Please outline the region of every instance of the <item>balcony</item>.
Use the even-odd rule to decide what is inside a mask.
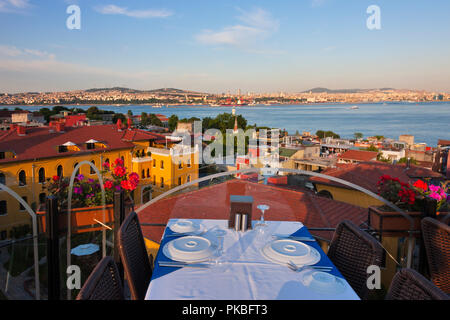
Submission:
[[[280,221],[290,223],[302,223],[317,242],[317,249],[321,248],[326,253],[338,225],[344,220],[349,220],[362,229],[369,231],[375,240],[379,237],[373,230],[369,230],[367,224],[368,210],[357,206],[329,199],[301,186],[267,185],[268,179],[257,179],[253,182],[236,179],[234,172],[203,177],[201,183],[194,181],[176,187],[136,208],[148,252],[154,259],[158,256],[163,240],[167,224],[173,219],[192,219],[221,221],[229,220],[232,196],[252,197],[253,205],[249,214],[254,222],[260,219],[261,211],[256,207],[262,203],[269,207],[264,217],[267,222]],[[14,240],[8,241],[0,245],[2,265],[12,266],[9,270],[4,268],[0,270],[6,277],[0,277],[0,288],[5,288],[7,276],[10,288],[6,292],[7,297],[13,299],[47,299],[48,295],[49,278],[46,270],[48,262],[43,258],[47,253],[45,234],[30,235],[32,230],[26,230]],[[85,262],[82,272],[82,283],[84,283],[103,253],[109,256],[115,256],[114,234],[120,226],[119,219],[114,223],[110,220],[104,220],[100,212],[92,219],[97,222],[95,230],[78,234],[72,233],[66,225],[60,236],[63,242],[60,246],[61,254],[67,256],[66,247],[71,249],[71,261],[76,264]],[[406,236],[402,235],[399,239],[400,244],[396,250],[389,248],[385,258],[392,263],[393,258],[397,263],[390,271],[388,265],[384,265],[383,274],[389,274],[402,267],[416,267],[414,261],[420,260],[422,256],[411,256],[417,250],[409,251],[418,245],[410,246],[410,238],[406,229]],[[74,299],[79,290],[67,290],[64,280],[59,287],[62,299]],[[36,295],[36,276],[33,272],[34,254],[36,247],[39,267],[39,295]],[[77,256],[75,248],[81,249],[86,248],[97,248],[90,253]],[[251,168],[242,173],[255,173],[260,176],[264,171]],[[65,275],[64,261],[62,261],[61,272]],[[114,203],[116,208],[120,207],[120,201]],[[287,171],[295,174],[296,170]],[[67,247],[67,241],[71,244]],[[384,289],[389,285],[388,281]],[[276,170],[272,174],[277,174]]]

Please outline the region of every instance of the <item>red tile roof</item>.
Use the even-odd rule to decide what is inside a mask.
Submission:
[[[74,143],[80,148],[80,152],[92,152],[92,150],[87,150],[85,142],[92,139],[102,142],[107,146],[106,150],[124,149],[133,147],[132,141],[153,140],[160,138],[160,135],[140,130],[128,130],[118,131],[115,125],[103,125],[99,126],[66,127],[64,132],[51,132],[49,127],[41,127],[27,128],[27,132],[26,136],[18,136],[17,130],[11,130],[0,136],[0,151],[12,151],[16,154],[16,158],[0,160],[0,163],[29,160],[59,156],[64,156],[76,154],[78,152],[72,151],[63,153],[59,153],[57,147],[69,141]]]
[[[358,164],[343,164],[339,165],[335,168],[329,168],[320,173],[342,179],[360,186],[373,192],[377,192],[377,188],[376,185],[382,175],[386,174],[400,179],[401,181],[406,183],[409,182],[413,183],[418,178],[442,178],[442,175],[426,168],[412,165],[407,170],[405,164],[395,165],[379,162],[362,162]],[[311,177],[310,181],[314,183],[319,183],[347,188],[350,188],[348,187],[328,179],[316,177]]]
[[[254,200],[252,219],[256,220],[260,218],[260,213],[256,205],[262,203],[269,205],[270,209],[265,212],[265,220],[300,221],[310,228],[333,228],[344,219],[350,220],[359,225],[368,219],[366,209],[329,199],[316,196],[308,192],[303,192],[288,190],[282,188],[245,181],[237,180],[232,180],[223,183],[211,186],[195,191],[160,200],[146,208],[139,215],[139,219],[142,224],[149,223],[154,223],[166,224],[170,218],[213,219],[228,219],[230,204],[229,199],[231,195],[243,195],[252,196]],[[150,226],[143,225],[142,228],[144,236],[154,241],[160,242],[164,227]],[[311,232],[330,241],[333,232],[326,231]]]
[[[337,158],[340,159],[348,160],[365,161],[369,161],[376,160],[378,153],[376,152],[371,151],[355,150],[349,150],[344,153]]]
[[[450,140],[445,140],[439,139],[438,141],[438,145],[443,146],[450,146]]]

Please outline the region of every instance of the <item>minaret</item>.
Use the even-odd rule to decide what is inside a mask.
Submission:
[[[232,110],[232,115],[235,116],[236,114],[236,110],[234,106]]]
[[[234,129],[233,133],[236,134],[238,133],[238,131],[237,118],[235,115],[235,120]]]

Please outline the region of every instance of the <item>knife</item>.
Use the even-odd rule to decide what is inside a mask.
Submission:
[[[290,239],[300,241],[309,242],[307,241],[312,242],[317,241],[313,238],[305,237],[295,236],[277,235],[272,235],[275,237],[283,239]]]
[[[210,266],[210,265],[202,263],[195,263],[189,264],[185,263],[169,262],[158,262],[159,266],[166,267],[181,267],[200,268],[209,268]]]

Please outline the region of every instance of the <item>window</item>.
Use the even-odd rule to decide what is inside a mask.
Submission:
[[[187,166],[189,169],[191,166],[191,161],[192,160],[188,159]]]
[[[63,169],[62,165],[59,165],[57,168],[57,176],[61,178],[63,177]]]
[[[178,168],[181,169],[182,169],[182,163],[180,160],[179,163]]]
[[[153,184],[156,185],[156,177],[154,174],[153,179]]]
[[[186,180],[188,184],[191,180],[191,178],[189,174],[187,177],[187,180]]]
[[[41,193],[40,195],[39,193],[39,202],[40,204],[44,204],[46,201],[46,195],[45,193]]]
[[[144,179],[146,178],[145,174],[145,170],[143,168],[142,171],[141,178]]]
[[[161,161],[160,164],[160,168],[163,169],[164,169],[164,161]]]
[[[19,177],[19,186],[25,186],[27,184],[26,179],[26,174],[24,170],[22,170],[21,172],[20,170]]]
[[[86,146],[87,150],[90,150],[95,149],[95,143],[87,143]]]
[[[7,202],[5,200],[1,200],[3,201],[0,201],[0,216],[2,215],[6,215],[7,213]]]
[[[156,165],[156,159],[153,159],[153,166],[155,169]]]
[[[38,174],[38,179],[39,183],[44,183],[45,181],[45,170],[44,168],[40,168]]]
[[[0,183],[6,185],[6,178],[5,174],[1,173],[0,174]]]
[[[151,169],[147,168],[147,173],[146,177],[149,178],[150,178],[150,170]]]
[[[182,179],[180,176],[178,179],[178,185],[181,185],[182,183]]]
[[[5,152],[0,152],[0,159],[5,159]]]
[[[0,240],[5,240],[7,236],[7,232],[8,231],[4,230],[0,232]]]
[[[108,157],[105,161],[105,165],[106,163],[105,168],[108,172],[110,169],[110,161]]]
[[[92,175],[96,173],[96,172],[92,166],[90,166],[90,174]],[[94,167],[95,167],[95,162],[93,159],[91,162]]]
[[[164,188],[164,179],[165,178],[161,177],[161,188]]]
[[[67,146],[58,146],[58,152],[61,153],[68,152],[68,150]]]
[[[25,208],[20,202],[20,208],[19,209],[20,211],[24,211],[25,209]],[[21,198],[26,202],[27,202],[27,197],[25,196]]]

